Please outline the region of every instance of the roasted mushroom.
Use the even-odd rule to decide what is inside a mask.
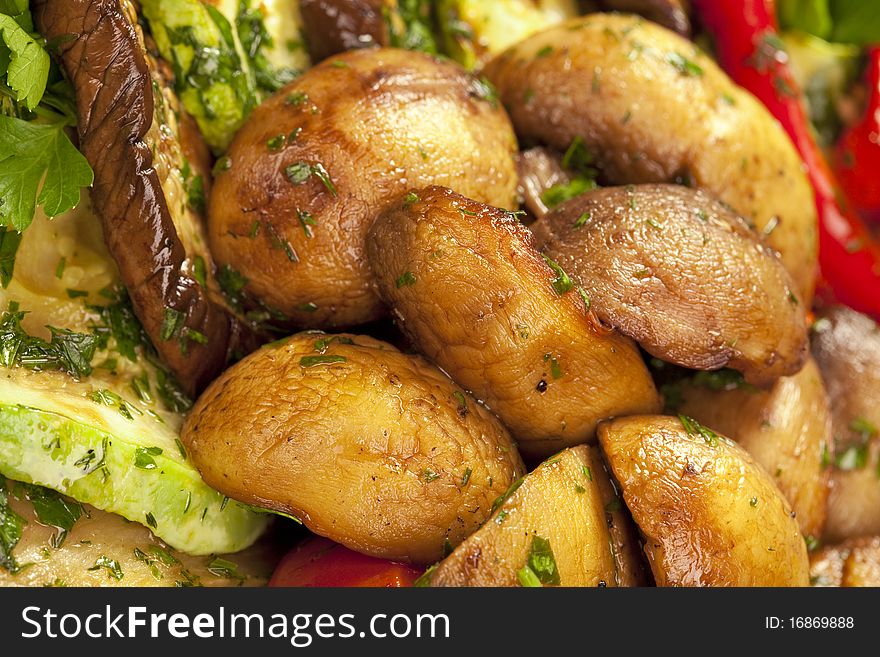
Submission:
[[[709,194],[676,185],[634,185],[589,191],[559,206],[532,227],[538,247],[582,285],[598,318],[636,340],[652,356],[692,369],[716,369],[726,366],[742,371],[751,383],[768,384],[783,375],[792,375],[802,367],[808,351],[805,309],[793,292],[794,284],[775,254],[751,231],[744,221]]]
[[[798,155],[787,135],[760,102],[734,84],[695,44],[658,25],[633,16],[594,13],[533,35],[502,53],[487,65],[484,72],[495,85],[521,139],[545,144],[563,153],[580,139],[600,173],[600,178],[613,184],[681,181],[710,191],[766,234],[796,283],[795,295],[805,307],[811,303],[817,263],[817,226],[813,192]]]
[[[437,369],[418,357],[403,354],[390,345],[365,336],[312,333],[301,333],[279,344],[265,346],[222,374],[199,399],[182,430],[182,440],[206,482],[232,498],[295,516],[311,530],[361,552],[390,559],[429,563],[443,556],[445,544],[455,546],[480,525],[490,513],[493,501],[523,474],[522,462],[508,433],[494,417]]]
[[[832,413],[835,443],[825,540],[836,542],[852,537],[880,534],[880,478],[877,471],[880,466],[880,340],[880,328],[871,318],[844,307],[836,307],[831,309],[813,325],[812,351],[827,387]]]
[[[73,0],[62,2],[35,0],[32,11],[40,31],[48,40],[58,44],[61,61],[77,95],[79,146],[96,173],[92,196],[94,207],[103,222],[105,239],[131,297],[136,312],[159,353],[190,395],[197,393],[224,368],[229,350],[239,348],[240,325],[230,317],[222,304],[200,215],[199,186],[207,193],[208,169],[205,152],[190,118],[179,114],[179,106],[169,87],[168,72],[148,50],[133,5],[126,0]]]
[[[564,450],[541,464],[498,501],[493,516],[440,563],[429,571],[427,576],[432,586],[537,586],[545,584],[567,586],[639,586],[645,580],[638,543],[631,522],[616,493],[596,449],[587,445]]]
[[[585,311],[583,298],[565,272],[554,262],[543,259],[534,248],[530,232],[510,213],[466,198],[441,187],[429,187],[406,194],[378,217],[369,234],[366,251],[381,295],[416,348],[487,405],[511,429],[523,454],[531,459],[545,457],[565,447],[593,439],[597,421],[610,417],[659,409],[658,396],[637,347],[628,339],[607,329]]]
[[[414,185],[438,183],[504,208],[516,206],[515,137],[505,113],[485,85],[455,65],[417,53],[391,49],[349,51],[312,69],[258,108],[237,135],[227,155],[227,167],[216,180],[209,204],[209,232],[216,261],[237,271],[247,282],[242,291],[287,317],[292,324],[312,328],[356,325],[380,318],[386,312],[372,288],[372,279],[363,251],[366,232],[375,216],[390,200]]]
[[[811,358],[802,370],[794,376],[781,378],[768,390],[754,388],[730,371],[701,373],[677,385],[674,391],[680,400],[676,410],[737,441],[772,477],[796,513],[799,527],[804,535],[818,539],[822,536],[829,490],[829,460],[833,450],[830,407],[820,373]]]
[[[658,416],[635,416],[602,423],[598,429],[599,442],[628,507],[645,540],[645,551],[658,586],[806,586],[809,582],[809,566],[806,545],[790,507],[768,474],[737,444],[692,420]]]

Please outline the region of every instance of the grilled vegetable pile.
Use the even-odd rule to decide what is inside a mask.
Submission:
[[[545,586],[880,586],[880,265],[878,243],[880,17],[847,0],[730,1],[418,0],[0,0],[0,585]]]

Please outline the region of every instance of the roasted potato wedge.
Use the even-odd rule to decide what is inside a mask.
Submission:
[[[768,390],[759,389],[721,373],[698,376],[680,384],[681,403],[677,406],[679,411],[718,432],[733,439],[748,452],[773,479],[797,515],[798,524],[803,535],[818,538],[822,536],[829,490],[829,471],[827,460],[832,448],[831,415],[827,396],[817,367],[811,358],[798,374],[780,379]]]
[[[811,302],[817,262],[817,223],[812,189],[802,169],[802,162],[787,135],[760,102],[731,82],[716,64],[691,42],[656,24],[629,15],[593,14],[538,33],[510,48],[488,64],[484,72],[496,86],[520,137],[565,151],[580,137],[606,182],[614,184],[685,181],[714,193],[762,231],[770,232],[767,242],[781,253],[782,260],[797,284],[796,294],[806,308]]]
[[[742,371],[750,382],[767,385],[783,375],[791,375],[799,371],[809,353],[805,309],[793,294],[794,282],[776,256],[738,216],[707,193],[677,185],[657,184],[604,188],[583,194],[554,209],[532,227],[538,247],[583,286],[599,319],[631,337],[653,356],[692,369],[716,369],[726,366]]]
[[[812,339],[812,352],[824,379],[830,400],[835,440],[835,456],[831,474],[831,486],[825,535],[826,541],[837,542],[852,537],[880,534],[880,478],[877,471],[880,466],[880,340],[880,327],[870,318],[844,307],[831,309],[815,323]]]
[[[10,508],[25,522],[20,539],[14,550],[15,560],[23,566],[17,574],[0,567],[0,586],[83,586],[169,587],[182,586],[264,586],[281,556],[280,547],[268,536],[246,550],[230,555],[196,557],[174,550],[154,536],[147,527],[87,505],[83,506],[79,517],[61,541],[59,528],[42,525],[21,484],[6,480],[6,489]]]
[[[489,203],[512,208],[516,204],[515,137],[507,116],[485,84],[450,62],[441,62],[423,54],[391,49],[349,51],[312,69],[257,108],[235,138],[227,155],[228,169],[219,175],[209,201],[210,242],[218,262],[237,271],[247,282],[242,291],[287,317],[294,325],[318,328],[356,325],[379,318],[385,311],[374,291],[363,250],[366,232],[377,213],[391,200],[411,187],[439,183]]]
[[[209,485],[242,502],[270,508],[299,518],[311,530],[361,552],[391,559],[426,564],[443,556],[445,544],[457,545],[487,518],[494,500],[524,472],[521,460],[506,430],[490,413],[454,385],[447,376],[418,357],[403,354],[389,344],[364,336],[312,333],[301,333],[279,344],[264,347],[225,372],[198,400],[181,433],[191,458]]]
[[[381,296],[390,305],[399,324],[419,350],[490,407],[513,433],[523,454],[531,459],[547,456],[565,447],[593,439],[597,421],[613,416],[657,410],[660,401],[636,346],[627,338],[601,328],[584,310],[584,304],[567,275],[554,263],[545,262],[533,247],[531,233],[507,212],[470,200],[441,187],[430,187],[405,195],[378,217],[368,235],[367,252]]]
[[[636,586],[643,583],[645,578],[638,541],[627,513],[621,504],[595,448],[587,446],[577,446],[563,451],[544,462],[528,475],[498,503],[498,509],[488,521],[427,574],[432,586],[513,586],[534,584],[533,575],[537,575],[539,582],[564,586]],[[552,566],[546,570],[533,570],[530,561],[536,546],[546,548],[553,555]]]
[[[848,540],[841,544],[824,547],[811,554],[811,582],[813,586],[822,587],[880,587],[880,537],[864,537]]]
[[[602,423],[598,429],[599,443],[630,511],[645,540],[645,551],[658,586],[808,586],[809,568],[806,545],[790,507],[769,475],[738,445],[691,420],[660,416],[635,416]]]

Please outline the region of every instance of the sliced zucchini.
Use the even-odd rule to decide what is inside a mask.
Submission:
[[[112,512],[150,527],[154,533],[175,548],[194,555],[238,551],[252,544],[265,528],[269,518],[229,500],[205,484],[194,467],[187,460],[174,428],[157,416],[144,413],[136,404],[107,389],[95,389],[90,383],[69,381],[66,374],[50,372],[31,373],[19,368],[3,370],[0,391],[0,474],[15,480],[42,485],[103,510]]]

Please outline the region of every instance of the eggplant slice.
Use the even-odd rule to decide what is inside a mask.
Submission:
[[[94,170],[93,204],[102,221],[105,241],[120,270],[138,316],[161,357],[190,396],[198,394],[225,366],[228,354],[238,350],[244,330],[223,305],[222,296],[215,281],[199,212],[187,203],[187,188],[180,181],[203,170],[202,180],[208,181],[207,158],[195,156],[191,163],[183,154],[205,153],[201,146],[181,143],[190,131],[200,140],[196,130],[187,131],[188,117],[178,110],[162,64],[148,52],[133,5],[127,0],[36,0],[32,4],[38,28],[50,44],[57,44],[60,61],[75,90],[80,148]]]

